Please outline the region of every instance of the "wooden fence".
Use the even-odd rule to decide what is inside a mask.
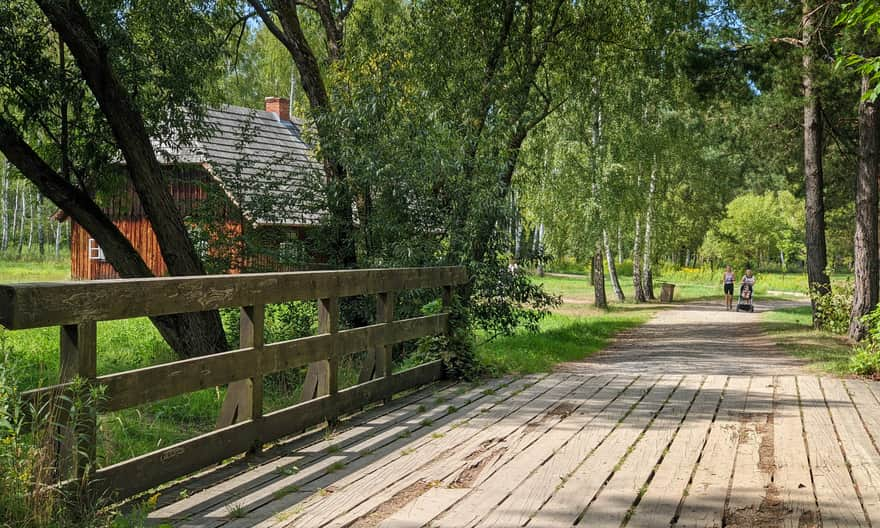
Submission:
[[[357,410],[369,402],[389,399],[393,394],[437,380],[444,374],[439,360],[393,374],[391,368],[391,344],[445,332],[449,320],[447,311],[454,286],[467,281],[464,267],[441,267],[280,273],[0,285],[0,324],[12,330],[60,325],[61,384],[26,392],[28,401],[63,401],[73,378],[82,377],[106,389],[100,412],[111,412],[199,390],[229,384],[216,430],[138,457],[90,472],[95,492],[113,494],[117,499],[130,496],[239,454],[260,449],[263,444]],[[96,372],[96,322],[101,321],[192,312],[237,307],[241,309],[240,346],[237,350],[100,376]],[[318,300],[318,335],[269,344],[263,341],[264,305],[297,300]],[[264,415],[261,383],[265,374],[309,365],[301,403]],[[443,289],[444,312],[434,315],[398,320],[393,319],[396,291],[423,289]],[[377,301],[376,325],[339,330],[339,297],[375,294]],[[338,389],[337,374],[340,357],[368,351],[360,383],[344,390]],[[76,434],[60,434],[59,438],[88,438],[76,453],[86,460],[77,467],[88,467],[94,461],[97,444],[94,420],[83,431],[80,423]]]

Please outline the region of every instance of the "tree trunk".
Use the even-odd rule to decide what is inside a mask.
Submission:
[[[641,273],[641,245],[642,233],[640,221],[640,217],[636,214],[635,227],[635,232],[632,256],[632,262],[633,274],[632,279],[634,290],[634,299],[637,303],[644,302],[647,300],[644,292]]]
[[[60,258],[60,250],[62,235],[62,223],[60,220],[56,222],[55,234],[54,255],[56,259]]]
[[[17,231],[18,220],[19,214],[19,195],[18,191],[19,185],[15,185],[12,189],[12,193],[14,201],[13,213],[11,226],[10,231],[10,236],[9,243],[14,245]]]
[[[617,263],[622,265],[623,261],[623,245],[622,230],[622,226],[618,224],[617,237]]]
[[[864,338],[868,329],[862,322],[862,318],[877,306],[880,283],[880,250],[878,246],[878,183],[880,156],[880,117],[875,102],[861,101],[859,109],[859,162],[856,186],[856,211],[854,245],[854,297],[848,334],[851,339],[860,340]],[[863,96],[870,88],[870,78],[862,77],[862,92]]]
[[[614,292],[618,301],[625,301],[625,296],[619,281],[615,263],[608,237],[607,230],[603,229],[603,241],[606,259],[609,270],[609,274]]]
[[[20,196],[21,209],[19,234],[17,252],[20,257],[22,255],[26,229],[27,211],[27,204],[26,187],[22,185]]]
[[[591,277],[594,287],[595,306],[600,309],[607,309],[608,307],[605,286],[602,251],[597,247],[595,252],[592,257],[591,262]]]
[[[644,282],[643,288],[646,299],[654,301],[655,297],[653,290],[652,271],[652,238],[653,202],[656,186],[656,177],[657,169],[655,160],[651,171],[646,213],[644,235],[643,264],[642,271]]]
[[[156,236],[163,259],[171,276],[203,275],[205,270],[188,234],[155,154],[143,117],[112,67],[105,44],[100,40],[85,12],[77,1],[37,0],[37,3],[76,61],[83,76],[109,125],[126,165],[130,179]],[[226,350],[227,344],[218,311],[187,314],[161,319],[175,322],[174,328],[166,328],[163,337],[175,334],[169,343],[182,356],[204,355]],[[89,231],[94,237],[105,247],[95,232]],[[135,269],[131,268],[125,271],[130,274]],[[53,170],[53,175],[62,180]]]
[[[45,241],[46,237],[45,230],[45,222],[44,215],[43,198],[42,194],[37,194],[37,213],[38,229],[37,233],[38,239],[39,253],[42,258],[45,254]]]
[[[540,223],[537,229],[536,245],[537,249],[537,256],[538,262],[537,269],[537,273],[539,277],[544,277],[545,270],[544,269],[544,246],[543,242],[544,232],[544,224]]]
[[[35,223],[37,222],[37,218],[36,199],[30,203],[30,221],[28,231],[28,240],[27,244],[28,252],[30,253],[32,248],[35,228]]]
[[[814,4],[809,0],[803,0],[803,54],[802,63],[803,69],[804,115],[804,161],[805,183],[806,245],[808,282],[812,292],[811,297],[813,309],[813,324],[817,327],[822,324],[816,309],[816,296],[829,293],[831,289],[830,281],[826,272],[827,262],[825,231],[824,192],[822,149],[823,145],[823,126],[820,99],[814,85],[815,70],[814,63],[817,45],[816,40],[818,30]]]
[[[104,252],[107,259],[123,278],[148,277],[153,276],[149,268],[128,240],[90,197],[85,192],[63,179],[30,148],[7,121],[0,115],[0,150],[37,189],[68,214],[97,240]],[[202,316],[190,314],[151,318],[154,324],[171,347],[182,357],[202,355],[216,349],[216,334],[205,334]]]
[[[0,196],[0,209],[2,209],[2,233],[0,233],[0,252],[5,252],[8,246],[9,236],[9,178],[8,161],[4,156],[2,168],[2,196]]]
[[[269,31],[289,52],[299,74],[300,82],[314,116],[319,117],[330,113],[332,109],[328,93],[318,60],[303,30],[296,2],[270,2],[271,11],[259,0],[248,0]],[[325,149],[322,153],[324,174],[328,183],[328,212],[330,217],[331,263],[345,267],[354,267],[358,263],[354,235],[355,230],[351,204],[352,197],[348,187],[346,169],[331,152]],[[329,48],[333,52],[327,60],[331,63],[338,62],[342,57],[344,33],[325,0],[318,0],[315,5],[319,8]],[[328,129],[324,119],[315,119],[318,142],[331,145],[332,131]]]

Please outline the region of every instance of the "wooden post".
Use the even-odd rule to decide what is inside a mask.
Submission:
[[[387,377],[391,375],[392,365],[392,346],[372,346],[368,348],[360,374],[359,379],[359,383],[364,383],[378,377]],[[377,294],[376,302],[376,323],[388,323],[394,321],[394,307],[396,300],[396,294],[393,292],[384,292]]]
[[[451,307],[453,299],[453,286],[447,285],[443,286],[442,293],[442,307],[443,311],[447,313],[451,311]]]
[[[68,405],[57,405],[54,411],[58,413],[57,422],[62,429],[59,436],[63,440],[57,447],[58,476],[60,480],[66,479],[69,468],[73,468],[77,478],[83,477],[88,469],[93,466],[96,458],[97,438],[96,430],[97,416],[97,409],[93,407],[85,409],[89,416],[77,418],[79,423],[72,423]],[[97,329],[96,322],[92,321],[73,325],[65,325],[60,328],[60,383],[71,382],[78,377],[93,381],[96,377],[96,345]],[[69,394],[73,398],[86,398],[86,394]]]
[[[217,420],[217,428],[225,427],[246,420],[259,420],[263,414],[263,381],[262,370],[259,366],[261,360],[264,341],[264,323],[265,305],[258,305],[242,307],[240,313],[240,348],[254,347],[254,360],[258,365],[258,375],[254,377],[230,383]],[[257,441],[254,447],[254,451],[259,451],[261,442]]]
[[[328,352],[329,359],[310,363],[305,379],[300,401],[302,402],[330,394],[336,394],[338,390],[338,355],[336,349],[336,341],[333,341],[333,347]],[[339,303],[337,297],[319,299],[318,304],[318,334],[337,334],[339,324]]]

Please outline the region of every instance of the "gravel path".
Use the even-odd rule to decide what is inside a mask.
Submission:
[[[606,350],[581,362],[567,363],[559,366],[560,371],[586,373],[645,373],[752,375],[788,375],[805,374],[804,362],[778,349],[762,333],[760,322],[761,313],[775,308],[801,306],[807,301],[765,301],[756,302],[755,314],[726,311],[721,303],[696,302],[684,304],[660,312],[646,324],[620,334]]]

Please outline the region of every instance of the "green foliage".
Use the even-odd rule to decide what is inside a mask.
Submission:
[[[820,322],[822,328],[830,332],[841,335],[846,333],[849,326],[853,300],[854,285],[852,280],[833,282],[832,292],[822,295],[816,292],[812,293],[815,303],[816,315]]]
[[[719,221],[715,229],[708,232],[700,250],[704,258],[710,259],[720,266],[731,264],[740,268],[747,266],[755,267],[767,261],[779,261],[780,253],[786,257],[784,262],[799,261],[805,257],[804,236],[804,216],[803,203],[787,191],[769,192],[762,195],[747,193],[739,196],[727,204],[725,217]]]
[[[106,521],[100,511],[105,504],[104,498],[91,496],[89,477],[74,480],[74,486],[63,490],[49,484],[59,470],[54,455],[54,447],[58,440],[59,411],[47,403],[27,404],[23,399],[17,384],[19,378],[15,364],[11,359],[15,352],[9,344],[5,333],[0,333],[0,431],[0,517],[3,525],[19,528],[65,528],[103,526]],[[67,420],[72,432],[74,454],[85,452],[88,435],[85,428],[90,423],[103,398],[102,388],[90,388],[81,378],[72,381],[71,396],[62,397],[66,407],[70,410]],[[74,473],[80,457],[74,456],[74,465],[69,469]],[[85,468],[86,476],[91,468]]]
[[[568,361],[579,361],[602,349],[619,332],[643,323],[648,319],[649,313],[629,313],[612,311],[606,314],[584,317],[577,317],[553,314],[541,322],[541,332],[537,333],[520,332],[514,335],[502,337],[479,346],[477,352],[479,359],[494,376],[509,373],[530,373],[550,371],[558,363]]]
[[[857,345],[850,360],[849,367],[853,373],[864,376],[870,376],[874,377],[880,375],[880,343],[874,339],[870,341]]]

